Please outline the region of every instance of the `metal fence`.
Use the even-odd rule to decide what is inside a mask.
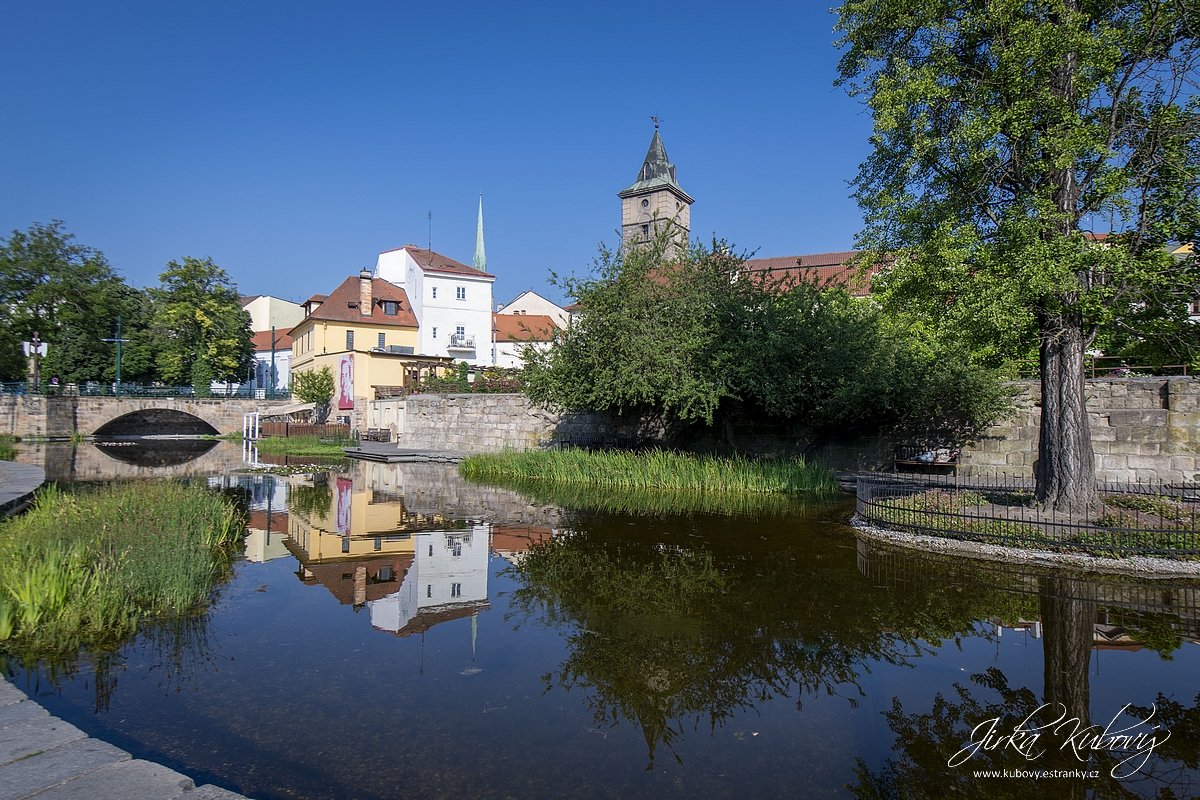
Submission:
[[[1038,549],[1122,555],[1145,554],[1186,558],[1200,555],[1200,485],[1177,485],[1142,483],[1097,485],[1104,505],[1088,512],[1068,513],[1048,510],[1035,503],[1032,480],[1016,478],[966,478],[900,474],[858,477],[855,507],[860,518],[873,525],[913,533]]]
[[[171,386],[122,383],[118,386],[114,383],[59,384],[23,382],[0,383],[0,394],[61,396],[132,397],[166,398],[191,397],[202,399],[265,399],[290,400],[290,391],[286,389],[273,390],[241,386],[218,387],[198,390],[192,386]]]

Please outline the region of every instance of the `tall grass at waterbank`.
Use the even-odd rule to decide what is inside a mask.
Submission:
[[[837,487],[836,476],[820,463],[797,458],[771,460],[697,455],[656,449],[642,452],[570,449],[473,455],[460,462],[460,473],[469,480],[588,486],[609,489],[686,491],[691,492],[789,494],[834,491]]]
[[[256,445],[260,453],[308,456],[332,456],[345,457],[343,447],[358,445],[355,440],[323,440],[315,436],[288,437],[270,436],[257,440]]]
[[[57,657],[84,647],[114,646],[133,634],[144,619],[180,617],[199,612],[206,606],[214,586],[228,577],[235,544],[241,539],[244,522],[231,500],[206,488],[173,482],[139,482],[108,485],[69,493],[52,486],[42,491],[31,511],[0,524],[0,652],[26,660]]]

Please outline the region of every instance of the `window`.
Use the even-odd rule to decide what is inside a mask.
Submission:
[[[466,287],[456,287],[456,299],[461,300],[466,300]]]
[[[643,199],[641,203],[642,208],[646,208],[650,205],[648,199]]]
[[[451,596],[456,598],[462,596],[462,583],[452,583],[451,588]]]
[[[451,555],[455,557],[462,557],[462,538],[452,537],[447,543],[449,547]]]
[[[427,586],[427,598],[431,598],[432,596],[432,588],[431,584]]]
[[[382,349],[386,347],[386,333],[378,333],[378,347]]]
[[[354,331],[349,329],[346,333],[346,350],[354,350]]]
[[[373,549],[376,551],[380,551],[382,548],[382,541],[381,537],[375,537],[373,541]]]
[[[437,338],[437,328],[433,326],[432,331],[432,338],[435,339]]]
[[[642,231],[643,237],[648,240],[649,238],[649,225],[642,225]]]
[[[457,326],[455,331],[456,335],[461,336],[465,336],[465,327],[460,325],[461,326]]]
[[[342,537],[341,548],[341,553],[350,553],[350,545],[351,541],[349,536]]]
[[[431,544],[428,549],[429,557],[433,557],[433,545]]]
[[[397,315],[399,308],[399,304],[394,301],[385,301],[383,304],[383,308],[385,315]]]
[[[437,287],[435,286],[433,287],[432,288],[432,298],[435,299],[437,298]]]

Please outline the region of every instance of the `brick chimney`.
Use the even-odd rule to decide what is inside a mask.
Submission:
[[[372,274],[370,270],[364,269],[360,271],[360,297],[359,304],[360,314],[367,316],[371,316],[373,303],[372,288]]]

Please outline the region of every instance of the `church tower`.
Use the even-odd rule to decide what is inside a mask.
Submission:
[[[658,121],[655,117],[655,131],[637,181],[617,194],[622,200],[622,242],[626,244],[649,241],[657,232],[668,226],[677,232],[679,244],[685,248],[690,231],[690,206],[693,200],[677,183],[675,166],[669,162],[658,128]]]

